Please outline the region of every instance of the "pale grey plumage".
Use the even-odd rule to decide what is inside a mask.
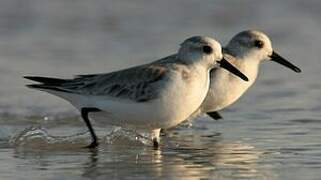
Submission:
[[[207,97],[205,99],[200,109],[200,113],[212,113],[227,107],[237,101],[248,89],[255,81],[257,77],[260,63],[267,60],[279,63],[291,69],[296,72],[301,72],[301,70],[297,67],[280,56],[276,54],[272,47],[272,43],[268,36],[264,33],[256,30],[246,30],[248,31],[243,31],[234,36],[229,42],[226,47],[223,48],[223,57],[249,77],[249,82],[242,81],[234,76],[234,75],[220,68],[214,68],[211,73],[211,82]]]
[[[41,83],[26,86],[48,92],[67,100],[78,109],[80,110],[83,118],[90,131],[93,138],[93,146],[97,145],[96,136],[90,123],[88,116],[98,121],[102,120],[108,124],[139,130],[150,131],[153,135],[152,140],[158,144],[160,128],[167,128],[175,126],[184,120],[190,115],[199,107],[206,96],[209,86],[209,70],[219,63],[217,63],[222,57],[221,47],[219,43],[213,39],[208,37],[194,37],[188,39],[182,43],[178,53],[150,63],[114,72],[102,74],[81,75],[77,76],[73,79],[61,79],[42,77],[26,76],[25,78]],[[238,71],[232,68],[232,71]]]
[[[159,86],[161,86],[169,75],[170,69],[178,69],[178,67],[183,68],[184,63],[177,58],[177,56],[170,56],[172,57],[165,58],[153,63],[147,64],[126,69],[115,72],[100,74],[79,75],[72,79],[68,79],[61,83],[57,84],[46,84],[42,85],[42,88],[53,88],[58,91],[62,91],[77,94],[88,95],[103,96],[118,97],[116,98],[126,99],[138,102],[148,101],[157,98],[159,94]]]

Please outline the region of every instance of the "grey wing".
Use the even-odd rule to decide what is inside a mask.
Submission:
[[[150,100],[158,97],[159,93],[159,89],[160,81],[166,77],[167,70],[164,66],[160,65],[154,65],[150,64],[148,65],[139,66],[115,72],[110,73],[102,74],[81,75],[60,85],[60,89],[65,91],[69,91],[75,93],[90,95],[104,96],[108,96],[132,100],[137,102],[141,102]]]

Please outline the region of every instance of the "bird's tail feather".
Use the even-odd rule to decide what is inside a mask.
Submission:
[[[71,92],[65,89],[61,88],[62,84],[63,84],[69,81],[65,79],[53,78],[48,77],[30,76],[24,76],[25,79],[27,79],[35,81],[41,83],[39,84],[29,84],[25,86],[31,88],[46,91],[48,90],[57,91],[69,93]]]
[[[50,90],[64,92],[68,93],[72,93],[72,92],[58,87],[46,85],[44,84],[30,84],[26,85],[26,87],[34,89],[45,90],[43,91]]]
[[[68,80],[64,79],[55,78],[47,77],[31,76],[24,76],[25,79],[27,79],[41,83],[44,85],[57,86],[58,86],[64,83],[68,82]]]
[[[78,109],[80,109],[83,105],[82,101],[81,101],[84,97],[81,95],[64,88],[63,89],[63,84],[69,81],[68,79],[62,79],[45,77],[29,76],[25,76],[24,78],[38,82],[40,83],[38,84],[31,84],[25,85],[29,88],[35,89],[49,93],[62,98],[68,101],[72,104]]]

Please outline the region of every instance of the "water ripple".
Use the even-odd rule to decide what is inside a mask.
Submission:
[[[298,119],[288,120],[293,123],[308,124],[320,124],[321,122],[321,120],[319,119],[311,119],[305,118],[307,119]]]

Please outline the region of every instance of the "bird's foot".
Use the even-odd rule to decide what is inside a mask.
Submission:
[[[89,145],[84,148],[86,148],[93,149],[97,147],[98,147],[99,143],[95,141],[94,141]]]
[[[159,148],[160,136],[160,129],[156,129],[152,131],[152,137],[153,145],[154,149],[158,149]]]
[[[159,142],[157,138],[153,138],[153,147],[155,150],[159,149]]]

